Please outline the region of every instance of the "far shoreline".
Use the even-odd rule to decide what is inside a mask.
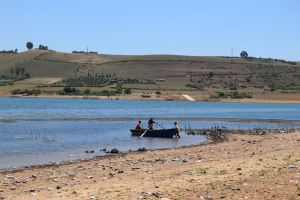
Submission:
[[[170,98],[166,97],[158,98],[146,98],[139,96],[126,95],[118,96],[113,96],[109,97],[103,96],[95,96],[73,95],[36,95],[38,96],[30,95],[26,96],[22,95],[0,95],[0,98],[4,97],[9,98],[35,98],[56,99],[85,99],[106,100],[131,100],[152,101],[173,101],[177,102],[184,101],[188,101],[190,100],[183,98]],[[262,103],[283,104],[300,104],[300,100],[288,99],[281,99],[273,100],[260,98],[256,98],[232,99],[222,99],[200,98],[196,98],[195,101],[189,101],[191,102],[214,102],[235,103]]]

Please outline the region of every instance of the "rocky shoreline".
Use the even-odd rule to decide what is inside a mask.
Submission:
[[[198,145],[173,149],[153,150],[142,149],[138,151],[125,154],[120,153],[77,162],[38,167],[12,171],[0,171],[0,199],[106,199],[158,199],[162,200],[173,199],[296,199],[300,197],[299,183],[300,179],[300,132],[296,130],[282,133],[252,134],[239,133],[227,134],[225,139],[202,145]]]

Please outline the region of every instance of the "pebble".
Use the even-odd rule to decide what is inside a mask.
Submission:
[[[140,167],[133,167],[132,170],[136,170],[141,168]]]
[[[57,187],[56,185],[56,189],[61,189],[61,186],[58,185]]]
[[[75,177],[76,173],[74,172],[68,172],[68,176],[71,177]]]
[[[30,189],[29,192],[31,193],[35,192],[35,189]]]
[[[289,165],[288,167],[289,169],[293,169],[298,168],[294,165]]]
[[[33,192],[29,194],[31,194],[31,196],[36,196],[38,194],[34,192]]]
[[[13,175],[9,174],[7,175],[6,176],[7,181],[9,179],[15,179],[15,177]]]
[[[10,190],[16,190],[16,187],[11,187]]]
[[[159,200],[169,200],[169,198],[162,198]]]
[[[0,189],[0,192],[3,193],[4,191],[4,189]]]
[[[98,199],[94,196],[90,196],[89,200],[90,199],[91,200],[95,200]]]
[[[148,194],[156,197],[158,197],[162,194],[159,192],[148,192]]]

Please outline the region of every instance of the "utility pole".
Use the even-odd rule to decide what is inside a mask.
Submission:
[[[87,45],[87,49],[86,53],[88,53],[89,52],[88,47]]]
[[[233,48],[231,48],[231,57],[233,57]]]

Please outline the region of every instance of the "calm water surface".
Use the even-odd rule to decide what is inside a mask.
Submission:
[[[202,143],[206,138],[202,136],[187,136],[182,133],[182,140],[131,137],[129,131],[135,124],[137,119],[160,118],[159,123],[167,128],[173,126],[174,118],[183,127],[187,125],[196,128],[219,126],[231,128],[276,127],[293,126],[298,128],[298,124],[289,123],[280,124],[256,122],[256,119],[300,120],[300,105],[296,104],[239,103],[203,102],[145,101],[128,101],[73,99],[4,98],[0,98],[0,168],[18,167],[28,165],[76,159],[103,154],[99,149],[105,149],[117,148],[123,151],[134,150],[141,147],[152,148],[167,148]],[[225,121],[226,118],[254,119],[247,122],[235,122]],[[95,150],[95,154],[85,154],[84,150]],[[146,120],[143,120],[143,126],[146,126]],[[216,117],[219,120],[211,120]]]

